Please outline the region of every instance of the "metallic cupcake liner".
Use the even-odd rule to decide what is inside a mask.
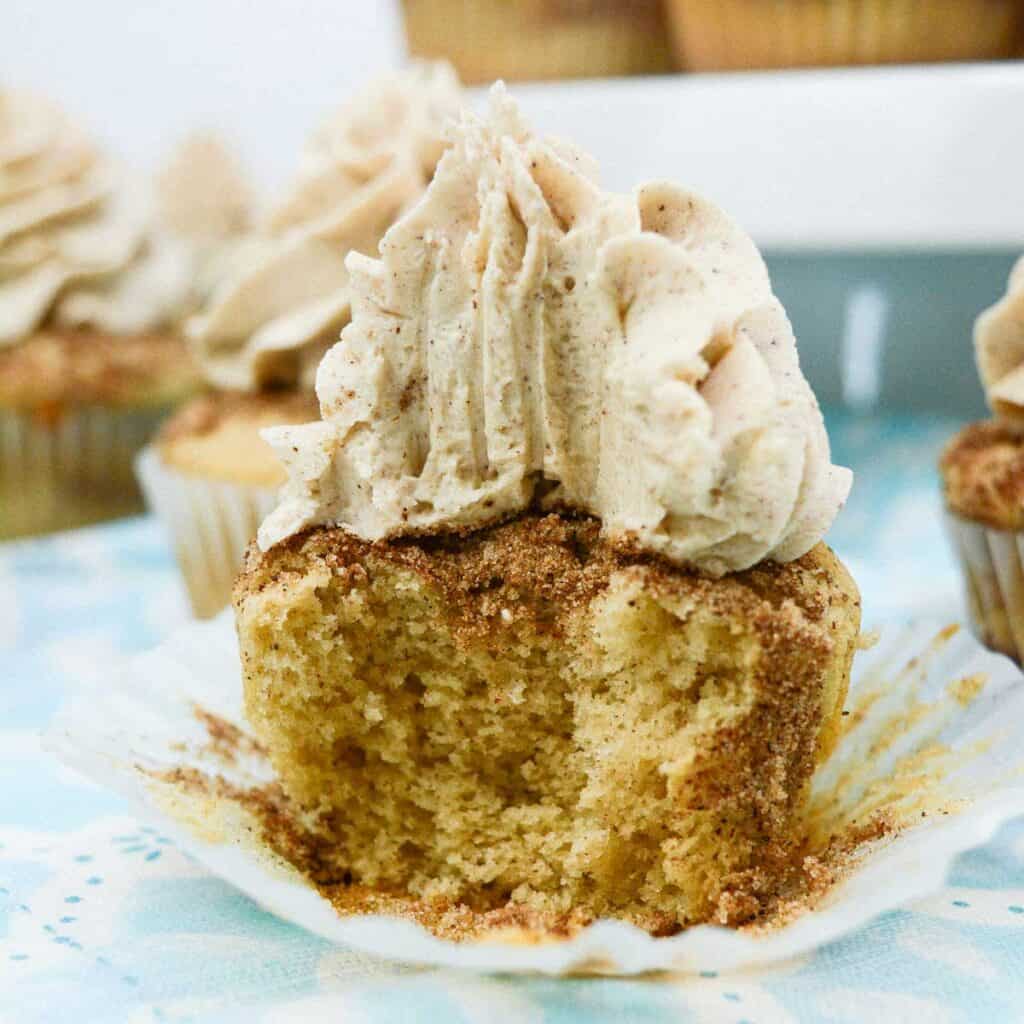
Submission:
[[[143,512],[143,499],[132,472],[133,460],[168,412],[166,408],[127,409],[114,406],[90,405],[66,408],[52,418],[28,409],[0,408],[0,540],[67,529]]]
[[[989,648],[1009,656],[1019,664],[1024,663],[1024,531],[999,530],[959,516],[947,510],[945,514],[946,529],[955,553],[960,563],[965,583],[966,599],[972,630],[979,640]]]
[[[263,519],[276,503],[276,489],[232,484],[186,474],[165,465],[156,449],[149,447],[139,454],[135,468],[149,507],[168,532],[174,553],[182,573],[193,612],[197,618],[210,618],[229,603],[234,581],[242,565],[246,549]]]

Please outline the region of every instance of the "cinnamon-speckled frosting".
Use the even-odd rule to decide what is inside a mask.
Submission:
[[[151,189],[102,154],[67,115],[45,99],[26,93],[0,89],[0,348],[27,338],[47,322],[59,327],[87,327],[113,335],[147,332],[173,324],[186,315],[192,292],[193,252],[187,241],[160,227]]]
[[[353,320],[321,365],[316,384],[324,422],[265,432],[290,474],[281,503],[259,531],[264,548],[312,524],[340,525],[368,540],[411,533],[473,529],[539,502],[572,506],[601,517],[605,537],[717,575],[746,568],[762,560],[789,561],[810,550],[830,525],[850,488],[850,472],[831,465],[828,440],[815,398],[800,371],[793,333],[753,242],[710,202],[671,184],[648,184],[629,197],[600,191],[591,160],[567,145],[533,136],[499,85],[486,123],[464,113],[424,199],[386,234],[377,259],[351,255]]]
[[[997,417],[1020,428],[1024,426],[1024,256],[1012,270],[1005,296],[977,318],[974,334],[976,360],[989,405]]]
[[[249,260],[220,285],[206,309],[189,324],[189,336],[206,375],[217,387],[252,391],[272,384],[312,388],[318,363],[350,317],[351,302],[349,274],[344,260],[349,252],[374,253],[385,231],[422,193],[443,150],[442,131],[445,121],[457,113],[462,99],[454,72],[446,64],[419,64],[379,79],[323,126],[309,142],[296,183],[270,216]]]

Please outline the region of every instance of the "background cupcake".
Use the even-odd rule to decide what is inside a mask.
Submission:
[[[984,644],[1024,662],[1024,257],[1012,270],[1006,295],[977,319],[974,338],[978,367],[994,419],[968,425],[951,440],[942,454],[941,467],[950,536],[964,575],[968,608],[975,631]]]
[[[138,471],[152,508],[169,529],[195,614],[209,617],[226,604],[245,549],[275,497],[285,472],[258,433],[263,427],[301,423],[319,418],[313,384],[321,356],[335,343],[350,314],[349,274],[344,263],[349,252],[373,253],[389,225],[421,195],[443,150],[443,125],[461,106],[458,80],[447,64],[423,64],[379,79],[324,124],[309,141],[296,180],[187,328],[193,352],[214,392],[189,404],[166,424],[153,446],[139,460]]]
[[[1015,0],[668,0],[667,9],[679,66],[700,70],[951,61],[1006,58],[1014,55],[1022,22],[1021,5]]]
[[[416,56],[448,58],[466,82],[483,83],[499,78],[513,80],[639,74],[669,71],[672,66],[662,0],[403,0],[403,13],[409,51]]]
[[[139,510],[142,502],[131,472],[132,459],[169,408],[194,391],[200,382],[177,328],[196,302],[195,280],[205,256],[171,222],[163,220],[152,189],[103,154],[70,118],[44,98],[13,91],[0,91],[0,538],[60,529]]]
[[[189,311],[194,313],[208,300],[215,286],[231,269],[244,261],[250,244],[256,201],[240,165],[218,136],[207,132],[195,132],[178,145],[156,179],[157,209],[161,225],[172,235],[187,242],[191,266],[191,291]]]

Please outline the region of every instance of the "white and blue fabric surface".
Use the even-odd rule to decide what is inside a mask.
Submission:
[[[191,860],[117,797],[73,775],[40,749],[39,733],[70,688],[87,673],[98,683],[122,655],[151,647],[187,618],[186,607],[169,551],[154,521],[134,520],[64,535],[0,546],[0,1021],[443,1021],[460,1022],[705,1021],[758,1024],[788,1021],[1024,1021],[1024,822],[1007,827],[988,846],[961,858],[946,888],[924,902],[886,915],[858,933],[797,961],[756,974],[634,980],[485,978],[391,964],[340,948],[277,920]],[[959,618],[959,579],[942,537],[934,457],[956,425],[941,419],[839,417],[831,422],[836,461],[855,467],[858,477],[853,496],[830,538],[863,587],[866,624],[911,618]]]

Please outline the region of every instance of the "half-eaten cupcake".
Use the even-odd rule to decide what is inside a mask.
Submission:
[[[456,938],[514,925],[550,933],[610,915],[662,934],[702,921],[737,923],[755,918],[799,856],[809,781],[836,738],[860,622],[858,588],[822,539],[850,488],[850,472],[832,465],[821,413],[799,367],[794,336],[753,242],[710,202],[671,184],[651,184],[622,196],[600,190],[591,158],[566,144],[533,136],[499,85],[486,120],[463,114],[424,198],[385,234],[378,258],[349,255],[353,318],[318,370],[322,422],[266,432],[290,476],[277,509],[266,520],[234,592],[248,715],[286,790],[316,830],[321,873],[348,885],[341,909],[355,913],[387,908]]]

